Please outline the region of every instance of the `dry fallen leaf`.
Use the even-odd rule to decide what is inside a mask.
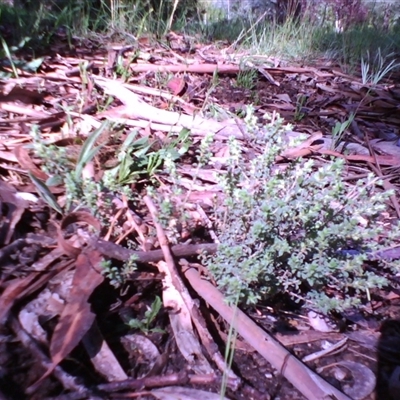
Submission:
[[[186,84],[183,78],[175,77],[168,82],[167,86],[174,95],[181,95],[183,94],[185,90]]]
[[[0,181],[0,245],[5,245],[9,244],[12,237],[14,233],[15,228],[17,224],[20,220],[26,208],[28,208],[28,202],[19,196],[15,189],[11,186],[6,183],[7,182]],[[2,214],[2,209],[6,209],[7,213]]]
[[[91,310],[88,300],[94,289],[103,282],[104,277],[99,271],[101,262],[103,258],[99,252],[95,250],[91,250],[79,255],[76,262],[76,268],[72,282],[72,285],[65,306],[53,333],[50,345],[50,353],[52,360],[52,364],[39,380],[29,387],[28,392],[33,393],[46,377],[47,377],[53,372],[55,367],[76,347],[91,327],[95,319],[95,314]]]

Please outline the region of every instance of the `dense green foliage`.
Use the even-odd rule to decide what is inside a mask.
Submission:
[[[262,153],[249,162],[244,159],[244,149],[237,141],[231,140],[228,174],[220,176],[225,196],[223,206],[217,210],[217,221],[221,221],[219,228],[220,247],[217,255],[207,259],[206,263],[218,284],[224,291],[230,301],[236,302],[240,293],[239,302],[252,304],[278,293],[287,293],[295,299],[304,301],[308,307],[324,312],[345,309],[360,303],[370,289],[381,287],[387,283],[386,279],[374,273],[366,271],[364,263],[369,253],[386,245],[385,240],[378,242],[378,238],[387,230],[378,220],[390,193],[378,191],[378,181],[371,175],[351,186],[341,179],[345,164],[340,158],[318,167],[312,160],[299,159],[286,166],[276,166],[275,159],[287,146],[285,128],[280,120],[253,131],[258,143],[263,147]]]

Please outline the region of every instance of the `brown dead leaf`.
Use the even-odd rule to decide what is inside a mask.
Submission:
[[[321,132],[317,132],[311,136],[306,140],[297,146],[293,148],[289,148],[282,153],[281,156],[276,157],[278,162],[284,159],[292,159],[306,156],[314,153],[321,149],[323,145],[323,142],[321,142],[322,134]]]
[[[48,272],[42,273],[32,273],[24,278],[17,278],[7,283],[7,285],[0,298],[0,322],[4,322],[4,320],[7,316],[9,311],[13,307],[16,302],[35,292],[47,283],[47,281],[53,277],[60,270],[56,268]]]
[[[29,153],[24,146],[25,145],[21,145],[16,147],[15,146],[14,153],[21,167],[32,173],[35,177],[44,181],[48,180],[48,175],[37,167],[32,160],[29,154]]]
[[[184,92],[186,87],[186,83],[184,79],[183,78],[175,77],[168,82],[167,86],[170,91],[175,95],[182,95]]]
[[[349,161],[362,162],[368,162],[374,164],[377,162],[381,165],[390,166],[399,166],[400,162],[399,158],[394,156],[379,155],[375,155],[375,157],[362,155],[344,155],[335,151],[331,150],[319,150],[318,152],[321,154],[334,156],[338,157],[343,158]]]
[[[0,227],[0,245],[8,244],[13,236],[15,227],[20,220],[25,210],[28,206],[28,202],[17,195],[16,190],[5,182],[0,181],[0,217],[1,213],[2,205],[4,205],[7,210],[7,214],[2,216]]]
[[[52,364],[40,379],[27,389],[30,393],[36,390],[43,380],[51,374],[55,368],[78,344],[91,327],[95,319],[95,314],[92,313],[88,300],[95,288],[103,282],[104,278],[98,270],[100,270],[100,264],[103,258],[101,254],[96,250],[91,250],[78,256],[76,263],[76,268],[70,291],[66,300],[66,304],[53,334],[50,345],[50,352],[52,360]]]
[[[395,156],[400,159],[400,148],[398,145],[398,140],[392,141],[383,141],[379,139],[374,139],[369,141],[373,149],[376,150],[380,151],[385,154],[393,156]]]
[[[4,151],[0,150],[0,159],[10,162],[13,162],[17,163],[18,161],[15,155],[10,151]]]
[[[279,82],[273,78],[269,72],[264,68],[260,68],[262,67],[258,68],[259,73],[260,73],[272,84],[279,87],[280,86],[280,82]]]
[[[400,295],[392,291],[388,293],[389,294],[385,296],[386,301],[387,300],[395,300],[399,298],[400,298]]]
[[[86,223],[94,227],[99,232],[101,228],[100,222],[94,217],[90,213],[83,211],[79,211],[72,213],[68,214],[62,221],[60,227],[56,224],[58,235],[58,245],[65,253],[71,257],[76,258],[81,253],[82,249],[77,247],[73,246],[70,241],[64,238],[63,234],[63,230],[69,225],[73,223],[77,223],[82,222]]]
[[[21,87],[14,82],[10,82],[13,84],[12,88],[6,86],[3,91],[3,93],[0,93],[0,102],[12,102],[17,101],[21,102],[25,104],[41,104],[44,98],[44,94],[39,92],[26,89]]]
[[[76,346],[91,326],[96,316],[91,311],[88,300],[94,289],[102,283],[105,278],[98,271],[103,257],[97,250],[90,250],[90,252],[80,254],[76,262],[76,270],[73,279],[69,295],[66,301],[66,305],[61,315],[52,337],[50,348],[53,363],[56,365],[64,359]]]
[[[290,97],[287,93],[283,93],[281,94],[276,94],[275,97],[276,98],[286,103],[292,103],[292,101]]]

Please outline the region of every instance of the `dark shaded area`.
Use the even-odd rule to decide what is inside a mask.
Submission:
[[[396,400],[400,398],[400,320],[389,319],[384,321],[380,329],[381,335],[378,343],[377,352],[378,359],[377,368],[377,377],[376,400]]]

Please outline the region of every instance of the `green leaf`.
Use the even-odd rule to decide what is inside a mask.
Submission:
[[[63,178],[59,175],[53,175],[47,179],[46,184],[48,186],[56,186],[60,185],[64,182]]]
[[[104,145],[104,144],[97,147],[93,148],[94,144],[100,136],[105,130],[109,128],[109,122],[105,121],[101,126],[90,135],[88,137],[84,143],[81,150],[77,163],[75,171],[75,178],[78,182],[81,177],[82,171],[84,167],[99,151]]]
[[[156,296],[156,297],[153,303],[152,304],[150,309],[146,311],[147,323],[147,325],[150,325],[157,316],[162,306],[162,302],[159,296]]]
[[[39,179],[34,176],[31,172],[28,172],[28,175],[37,189],[40,197],[52,208],[56,211],[61,214],[63,214],[63,212],[56,199],[49,189],[46,184]]]
[[[22,68],[24,70],[31,72],[35,72],[39,69],[42,64],[44,60],[44,58],[37,58],[25,64]]]
[[[137,319],[130,319],[128,323],[128,326],[133,329],[139,329],[143,330],[144,328],[144,326],[142,322]]]
[[[15,66],[14,60],[12,58],[9,47],[8,46],[4,39],[1,36],[1,41],[4,52],[6,55],[13,71],[15,79],[16,78],[18,78],[18,74],[17,70]]]
[[[129,133],[127,137],[121,146],[120,151],[121,152],[127,152],[129,148],[135,139],[138,133],[138,130],[135,129]]]

